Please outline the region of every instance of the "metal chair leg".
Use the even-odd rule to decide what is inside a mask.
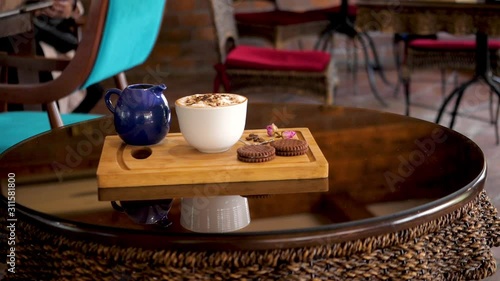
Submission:
[[[397,97],[398,93],[399,93],[400,87],[403,83],[402,71],[401,68],[402,64],[401,61],[400,46],[400,42],[402,39],[398,33],[394,34],[393,43],[393,58],[394,56],[395,65],[397,73],[397,79],[396,84],[394,88],[394,94],[393,92],[394,97]]]
[[[497,103],[497,107],[495,120],[494,124],[495,128],[496,144],[498,145],[500,142],[499,131],[498,124],[498,120],[500,109],[500,99],[499,97],[499,102]]]
[[[461,92],[463,93],[466,88],[472,84],[478,81],[479,77],[480,76],[474,76],[473,78],[468,81],[452,91],[444,100],[438,112],[438,114],[435,123],[439,123],[448,103],[457,95]],[[452,128],[456,114],[456,112],[455,111],[455,115],[452,115],[452,119],[450,124],[450,128]],[[457,108],[457,103],[456,106]]]
[[[370,64],[369,54],[368,53],[367,49],[366,44],[364,41],[363,36],[356,36],[356,37],[360,43],[364,54],[365,60],[365,66],[368,76],[369,84],[372,91],[375,97],[382,105],[387,107],[386,103],[379,94],[375,84],[377,83],[375,81],[374,70]]]
[[[451,118],[450,123],[449,128],[451,129],[453,128],[457,113],[458,113],[458,109],[463,96],[465,91],[465,86],[464,88],[460,88],[462,89],[458,91],[457,96],[455,103],[454,108],[451,115],[452,115],[452,120]]]
[[[354,87],[355,94],[358,94],[359,92],[359,88],[357,76],[358,72],[358,50],[356,42],[356,40],[352,39],[351,41],[353,45],[353,65],[352,74],[354,86],[355,88]]]
[[[405,114],[406,116],[410,116],[410,78],[408,77],[406,78],[402,78],[403,80],[404,91],[405,97]]]
[[[496,118],[495,120],[495,116],[493,114],[493,99],[494,91],[490,89],[489,102],[490,120],[491,124],[495,124]],[[498,84],[499,82],[500,84],[500,78],[495,76],[493,76],[492,79],[493,82]],[[500,96],[498,99],[497,107],[500,106]],[[498,107],[497,110],[498,112]]]
[[[378,53],[376,50],[375,44],[373,40],[370,35],[366,32],[361,32],[360,34],[365,37],[368,43],[368,47],[369,47],[373,56],[374,62],[372,66],[373,69],[378,72],[378,73],[382,80],[385,84],[390,86],[391,84],[386,77],[381,63],[379,58]]]
[[[500,105],[500,87],[498,84],[498,78],[496,77],[491,77],[484,75],[483,79],[488,86],[490,87],[491,95],[494,93],[495,94],[496,94],[499,101],[497,107],[495,119],[493,123],[495,127],[496,144],[498,145],[500,141],[498,125],[498,121]],[[491,97],[490,103],[492,103],[492,99]]]
[[[446,71],[443,67],[441,70],[441,94],[442,98],[444,98],[446,94]]]
[[[493,124],[494,124],[495,120],[494,121],[493,110],[494,110],[493,107],[493,93],[491,89],[489,92],[489,109],[490,123]]]
[[[498,124],[498,120],[500,108],[500,97],[497,98],[498,100],[496,111],[496,112],[495,116],[493,113],[494,109],[493,109],[494,93],[491,89],[490,91],[489,100],[489,104],[490,122],[493,126],[494,125],[495,130],[496,144],[498,145],[500,141]]]
[[[357,82],[358,66],[358,59],[356,39],[354,38],[350,38],[350,36],[347,40],[350,45],[349,51],[346,52],[349,53],[349,56],[351,59],[348,65],[349,70],[351,73],[352,82],[354,95],[357,95],[359,91],[359,87]]]

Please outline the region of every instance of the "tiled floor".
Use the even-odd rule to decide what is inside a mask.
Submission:
[[[500,209],[500,147],[495,144],[494,127],[488,121],[488,92],[486,87],[479,85],[469,89],[462,103],[460,116],[457,120],[454,129],[468,137],[477,143],[486,155],[489,168],[488,179],[486,188],[495,205]],[[402,89],[398,95],[394,95],[393,88],[379,82],[378,89],[389,106],[384,107],[376,100],[369,89],[368,81],[365,73],[361,69],[357,75],[357,83],[353,82],[351,73],[344,70],[339,70],[340,82],[337,94],[336,104],[342,106],[360,107],[402,114],[404,110]],[[413,75],[411,116],[433,122],[436,116],[438,107],[441,101],[440,71],[422,71]],[[212,83],[212,74],[193,76],[165,76],[161,82],[166,83],[168,88],[165,94],[170,103],[174,102],[176,98],[195,93],[211,92]],[[247,94],[250,102],[322,103],[320,97],[299,95],[292,93],[285,93],[270,96],[263,91]],[[103,102],[95,108],[93,112],[109,114]],[[386,71],[391,82],[396,82],[396,71]],[[453,88],[453,74],[447,75],[448,89]],[[489,281],[500,280],[500,272],[488,279]],[[500,247],[494,250],[496,259],[500,261]],[[470,74],[461,74],[458,81],[462,81],[468,78]],[[446,116],[441,124],[448,124],[448,117]],[[354,91],[354,84],[357,84],[357,92]]]

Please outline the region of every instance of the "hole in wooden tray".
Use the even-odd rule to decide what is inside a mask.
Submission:
[[[152,152],[151,148],[147,147],[141,147],[143,148],[133,149],[131,152],[132,157],[133,157],[136,159],[145,159],[149,157],[152,153]]]

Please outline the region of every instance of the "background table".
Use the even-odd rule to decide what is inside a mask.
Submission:
[[[474,34],[478,31],[491,35],[500,35],[500,21],[498,21],[498,14],[500,10],[500,5],[496,4],[486,4],[482,1],[468,2],[458,2],[454,0],[401,0],[397,1],[391,0],[357,0],[358,13],[356,21],[357,27],[363,30],[368,30],[392,33],[430,34],[435,34],[442,31],[458,35]]]
[[[16,240],[17,274],[8,276],[15,280],[30,280],[34,278],[56,279],[109,280],[152,278],[179,280],[281,279],[292,280],[319,278],[334,280],[377,278],[442,280],[459,279],[480,279],[492,274],[496,267],[490,248],[499,246],[500,220],[483,189],[486,178],[486,166],[484,156],[476,144],[458,133],[435,124],[407,117],[363,109],[283,104],[249,104],[247,129],[263,128],[272,122],[281,127],[308,127],[329,162],[329,192],[286,194],[260,198],[248,198],[252,221],[249,226],[237,232],[220,234],[204,234],[192,233],[180,227],[179,199],[175,200],[170,215],[174,225],[164,230],[135,224],[125,215],[114,211],[108,202],[98,201],[95,173],[105,135],[114,134],[112,118],[107,117],[58,129],[31,139],[9,150],[0,157],[2,184],[2,204],[6,204],[6,175],[15,172],[16,186]],[[171,131],[179,131],[174,111]],[[3,224],[7,214],[1,214]]]
[[[358,14],[356,23],[358,28],[365,31],[374,30],[393,33],[404,33],[422,35],[436,34],[440,32],[446,32],[457,35],[476,34],[476,64],[475,75],[470,79],[452,91],[443,101],[436,118],[436,123],[439,123],[448,103],[456,96],[456,101],[453,109],[449,127],[453,128],[460,102],[466,88],[476,82],[485,82],[500,100],[500,88],[498,84],[492,77],[489,60],[488,36],[500,36],[500,22],[498,18],[500,11],[500,4],[488,4],[483,1],[473,1],[458,3],[454,0],[402,0],[398,1],[388,0],[360,0],[357,2],[358,8]],[[498,110],[496,111],[495,126],[497,142],[499,142],[498,123]],[[409,70],[403,70],[405,76]]]

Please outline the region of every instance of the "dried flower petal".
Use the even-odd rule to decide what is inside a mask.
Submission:
[[[267,134],[268,136],[272,136],[274,133],[271,125],[267,125],[269,126],[266,126]]]
[[[270,137],[274,136],[274,134],[278,131],[278,127],[273,123],[273,124],[266,126],[267,134]]]
[[[282,137],[285,139],[289,139],[293,138],[296,134],[296,132],[294,131],[283,131],[282,133]]]

